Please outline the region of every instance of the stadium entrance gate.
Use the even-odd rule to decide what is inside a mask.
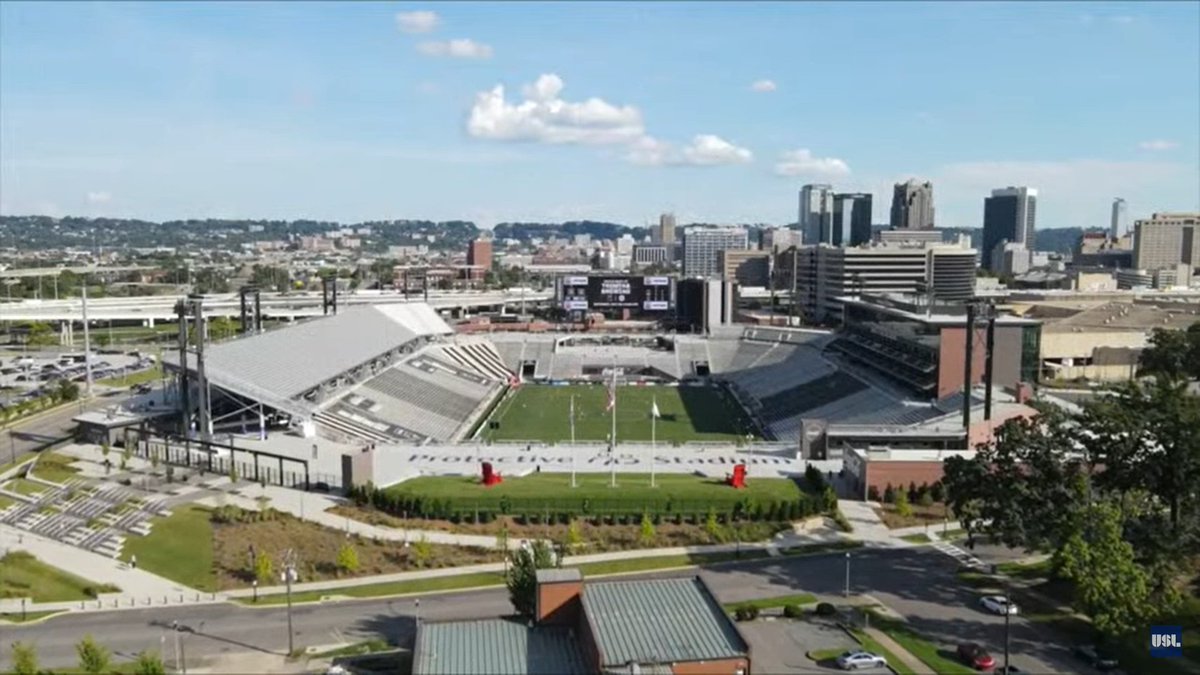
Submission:
[[[232,467],[240,479],[295,489],[310,490],[339,490],[342,486],[341,476],[311,472],[307,460],[264,451],[237,447],[231,444],[160,435],[137,429],[125,429],[125,448],[131,448],[134,456],[151,461],[155,459],[171,466],[181,466],[221,475],[230,475]]]

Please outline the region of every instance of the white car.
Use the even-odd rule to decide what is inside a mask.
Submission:
[[[848,651],[837,657],[836,662],[839,667],[844,670],[854,670],[862,668],[886,668],[888,664],[885,658],[870,652],[864,651]]]
[[[993,613],[1001,615],[1008,614],[1015,615],[1019,613],[1018,606],[1010,601],[1006,596],[985,596],[980,599],[980,604],[987,610]]]

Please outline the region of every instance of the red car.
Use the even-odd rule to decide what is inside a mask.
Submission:
[[[988,671],[994,668],[996,663],[994,658],[984,649],[979,645],[975,643],[966,643],[958,645],[957,652],[957,656],[963,663],[977,670],[984,671]]]

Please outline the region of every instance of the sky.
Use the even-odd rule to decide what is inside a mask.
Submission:
[[[1038,228],[1107,226],[1113,197],[1126,198],[1131,220],[1158,211],[1200,210],[1200,2],[1062,3],[468,3],[64,3],[0,2],[0,213],[147,218],[311,218],[351,222],[386,219],[468,219],[484,227],[507,221],[605,220],[640,226],[671,210],[683,222],[784,224],[796,220],[798,190],[807,182],[874,193],[874,222],[886,222],[893,183],[912,177],[933,182],[938,226],[978,227],[990,189],[1022,184],[1039,190]]]

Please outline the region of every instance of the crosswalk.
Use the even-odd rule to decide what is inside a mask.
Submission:
[[[972,554],[946,541],[938,540],[931,543],[933,548],[953,558],[963,565],[969,567],[981,570],[986,570],[988,565]]]

